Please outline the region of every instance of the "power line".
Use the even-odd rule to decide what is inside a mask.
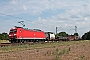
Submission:
[[[20,18],[22,17],[18,17],[6,14],[2,13],[0,13],[1,14],[3,15],[12,17],[24,20],[32,21],[31,20]]]
[[[10,16],[11,17],[20,19],[29,21],[33,22],[33,21],[26,19],[19,17],[13,16],[8,14],[2,13],[0,13],[1,14],[6,16]],[[34,22],[40,24],[42,24],[44,26],[52,26],[50,25],[44,24],[41,22],[42,23],[38,22]],[[9,19],[5,17],[4,19]],[[2,17],[1,16],[1,18],[2,18]]]
[[[57,33],[59,30],[59,29],[63,30],[63,28],[61,27],[56,27],[56,35]]]
[[[69,26],[71,29],[69,30],[75,30],[75,33],[77,33],[77,26],[74,27],[76,28],[73,28]]]
[[[33,22],[33,21],[26,19],[19,17],[14,16],[2,13],[0,13],[1,14],[3,15],[12,17],[20,19],[29,21]],[[42,24],[40,22],[34,22],[37,23]],[[7,19],[9,18],[5,18],[3,19]],[[44,24],[42,22],[43,26]],[[2,18],[2,17],[1,16],[1,18]]]

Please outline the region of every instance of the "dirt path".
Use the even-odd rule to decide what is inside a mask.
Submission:
[[[86,42],[84,43],[83,41],[83,43],[68,45],[53,47],[46,48],[40,49],[36,49],[30,50],[20,51],[14,52],[4,53],[0,54],[0,60],[90,60],[90,42]]]

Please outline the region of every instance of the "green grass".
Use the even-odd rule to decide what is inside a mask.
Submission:
[[[59,52],[56,48],[56,55],[55,60],[59,60],[61,56],[65,54],[69,54],[70,50],[70,46],[68,49],[64,49],[60,51]]]
[[[56,42],[43,44],[39,44],[29,45],[28,44],[24,45],[14,46],[10,46],[0,47],[0,53],[8,52],[17,51],[25,50],[36,49],[39,51],[36,52],[40,51],[38,49],[47,48],[51,48],[49,47],[54,48],[58,46],[65,46],[66,45],[67,46],[73,44],[77,44],[86,42],[90,42],[90,41],[69,41],[67,42]],[[68,52],[69,51],[72,49],[68,48]],[[58,51],[58,48],[55,50]],[[64,54],[64,51],[63,52]]]
[[[80,55],[80,59],[83,60],[87,60],[87,59],[84,55]]]

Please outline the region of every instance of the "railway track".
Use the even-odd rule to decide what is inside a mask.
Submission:
[[[53,41],[46,41],[47,42],[31,42],[19,43],[0,43],[0,47],[10,46],[14,46],[23,45],[29,44],[28,45],[40,44],[53,43]],[[55,42],[61,42],[59,41],[54,41]]]
[[[29,44],[28,45],[40,44],[45,44],[45,42],[27,42],[25,43],[0,43],[0,47],[10,46],[14,46],[23,45]]]
[[[0,43],[0,47],[10,46],[12,44],[10,43]]]

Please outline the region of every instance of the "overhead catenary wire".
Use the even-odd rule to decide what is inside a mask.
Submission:
[[[69,30],[75,30],[75,33],[77,33],[77,26],[74,27],[76,28],[73,28],[69,26],[71,29]]]
[[[20,19],[24,20],[28,20],[29,19],[25,19],[20,17],[13,16],[8,14],[2,13],[0,13],[1,14],[6,16],[10,16],[11,17]],[[29,21],[31,21],[30,19]]]
[[[13,16],[8,14],[2,13],[0,12],[1,15],[8,16],[13,18],[22,19],[20,20],[25,20],[33,22],[32,20],[22,18],[20,17]],[[38,22],[34,22],[35,23],[41,24],[45,27],[46,26],[50,26],[52,25],[48,25],[41,22],[41,23],[37,21]],[[5,17],[4,19],[9,19]],[[3,18],[2,16],[1,18]]]

